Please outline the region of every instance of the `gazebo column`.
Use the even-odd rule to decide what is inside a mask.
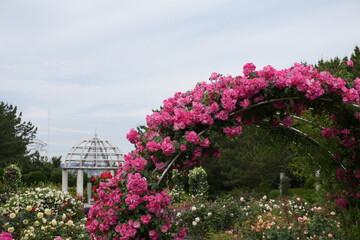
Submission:
[[[78,170],[77,173],[77,194],[83,196],[83,183],[84,185],[83,181],[84,171],[82,170]]]
[[[64,192],[68,192],[68,170],[64,169],[62,169],[62,191]]]

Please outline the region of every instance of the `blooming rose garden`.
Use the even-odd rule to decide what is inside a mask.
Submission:
[[[107,176],[100,181],[96,190],[97,198],[89,212],[86,227],[88,237],[95,240],[118,239],[126,240],[131,239],[183,239],[190,235],[194,238],[204,239],[344,239],[352,234],[343,229],[352,229],[346,219],[352,219],[354,226],[359,223],[360,183],[360,109],[359,105],[360,79],[356,78],[352,83],[326,72],[321,72],[309,65],[295,64],[291,68],[278,70],[269,65],[258,71],[251,62],[243,67],[243,76],[226,76],[216,73],[211,74],[209,82],[198,83],[193,90],[184,93],[178,92],[172,97],[164,100],[162,107],[146,117],[146,126],[137,130],[131,129],[126,138],[135,146],[135,150],[125,155],[125,163],[120,166],[115,176]],[[167,182],[172,171],[176,170],[180,173],[185,173],[212,156],[219,156],[220,151],[209,139],[214,132],[220,133],[232,138],[242,134],[243,128],[252,125],[265,125],[293,132],[320,148],[325,147],[316,140],[293,126],[297,121],[311,122],[301,116],[304,111],[309,111],[327,116],[331,125],[320,128],[323,138],[336,143],[338,147],[334,149],[328,149],[329,161],[321,164],[330,183],[327,195],[321,205],[308,203],[302,199],[273,200],[266,196],[260,199],[248,198],[229,198],[212,201],[197,199],[175,204],[167,190]],[[36,202],[24,204],[20,202],[2,212],[3,218],[3,239],[12,239],[6,234],[21,225],[11,224],[9,219],[15,219],[12,214],[34,214],[26,218],[35,220],[39,213],[44,213],[50,206],[38,207]],[[58,204],[45,221],[38,221],[40,225],[50,221],[49,228],[60,229],[59,222],[65,227],[72,227],[71,211],[63,217]],[[40,239],[31,237],[31,233],[36,232],[37,226],[32,226],[30,222],[24,233],[19,233],[23,239]],[[58,239],[82,239],[74,236],[62,236],[60,232],[56,232]],[[79,225],[78,232],[85,231]],[[25,205],[32,206],[30,212]],[[51,237],[41,239],[55,239]]]

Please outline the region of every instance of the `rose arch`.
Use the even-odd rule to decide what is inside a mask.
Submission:
[[[303,110],[310,110],[317,114],[326,114],[332,122],[330,127],[321,129],[324,138],[337,142],[339,147],[335,149],[327,149],[329,156],[328,166],[333,171],[327,178],[336,180],[331,197],[340,208],[358,206],[360,199],[359,187],[360,183],[360,110],[359,105],[360,81],[357,77],[352,83],[333,76],[327,72],[319,72],[311,66],[296,64],[289,69],[277,70],[270,66],[257,71],[255,66],[250,63],[244,66],[243,76],[225,76],[215,73],[211,74],[210,82],[198,83],[194,89],[185,93],[177,92],[174,96],[164,101],[161,109],[146,117],[147,126],[136,130],[132,129],[127,136],[128,140],[135,145],[135,150],[125,155],[125,164],[120,166],[116,175],[107,182],[102,182],[97,190],[99,199],[90,210],[87,228],[94,239],[182,239],[185,235],[185,229],[176,229],[165,209],[171,204],[171,198],[164,189],[165,185],[163,180],[172,169],[186,171],[192,167],[200,164],[209,157],[219,155],[219,150],[210,142],[209,137],[212,132],[220,132],[229,137],[234,137],[242,133],[244,127],[254,124],[264,124],[274,127],[285,128],[303,137],[322,148],[327,148],[315,139],[302,132],[293,125],[295,121],[312,122],[301,117]]]

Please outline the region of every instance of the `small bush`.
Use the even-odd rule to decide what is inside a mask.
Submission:
[[[21,172],[19,168],[16,165],[12,164],[11,164],[4,169],[3,177],[4,189],[6,193],[16,193],[17,191],[17,189],[21,181]]]
[[[209,187],[207,179],[207,174],[205,170],[201,167],[197,167],[191,170],[190,171],[188,176],[189,178],[189,193],[190,195],[196,197],[194,198],[199,198],[206,199],[208,195],[208,191]]]

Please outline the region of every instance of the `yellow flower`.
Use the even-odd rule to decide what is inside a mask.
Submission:
[[[15,228],[14,230],[14,227],[10,227],[6,230],[10,233],[14,232]]]
[[[54,218],[51,222],[52,225],[55,226],[57,225],[57,222]]]
[[[35,221],[34,225],[37,226],[39,226],[41,224],[37,221]]]
[[[27,211],[31,211],[32,210],[32,206],[27,206],[26,209]]]
[[[51,210],[49,209],[45,209],[45,213],[46,215],[50,215],[51,214]]]
[[[28,220],[26,218],[24,221],[23,219],[23,224],[26,225],[28,224]]]
[[[63,214],[62,216],[62,220],[64,220],[66,218],[66,214]]]
[[[66,224],[66,225],[71,226],[75,225],[74,224],[72,220],[69,220]]]
[[[38,218],[43,218],[43,213],[41,212],[40,211],[37,215]]]
[[[11,213],[10,216],[11,220],[12,219],[16,217],[16,214],[15,213]]]

